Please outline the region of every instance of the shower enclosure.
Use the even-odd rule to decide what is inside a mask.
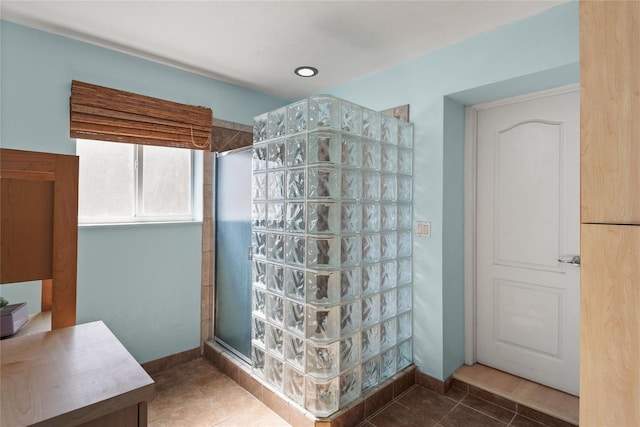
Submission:
[[[327,416],[360,397],[363,393],[389,378],[412,362],[412,232],[412,125],[332,96],[316,96],[255,117],[252,168],[251,237],[252,254],[251,277],[251,369],[271,387],[316,416]]]

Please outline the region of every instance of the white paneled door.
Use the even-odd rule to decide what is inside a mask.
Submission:
[[[477,129],[477,261],[477,326],[476,339],[478,362],[575,395],[579,393],[579,265],[559,261],[569,261],[579,253],[579,94],[577,90],[565,93],[529,98],[523,101],[479,109]]]

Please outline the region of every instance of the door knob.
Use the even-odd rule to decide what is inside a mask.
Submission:
[[[558,259],[558,262],[568,264],[579,266],[581,265],[581,260],[580,255],[570,255],[568,256],[564,256]]]

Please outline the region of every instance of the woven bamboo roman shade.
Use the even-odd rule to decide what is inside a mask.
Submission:
[[[70,136],[74,138],[89,139],[193,149],[209,150],[211,143],[212,121],[212,112],[210,108],[187,105],[77,81],[73,80],[71,87],[70,110]]]

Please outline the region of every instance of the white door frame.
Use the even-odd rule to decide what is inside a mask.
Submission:
[[[465,113],[464,194],[465,217],[464,224],[464,238],[465,242],[464,253],[465,260],[464,264],[465,318],[465,365],[473,365],[477,362],[476,341],[477,312],[476,307],[477,294],[476,269],[477,232],[476,227],[477,201],[477,122],[478,112],[482,110],[536,99],[578,91],[580,87],[577,83],[566,86],[475,105],[465,107]]]

